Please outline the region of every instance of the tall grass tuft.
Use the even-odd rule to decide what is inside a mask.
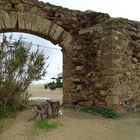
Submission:
[[[10,117],[14,117],[16,113],[18,110],[18,108],[8,107],[0,107],[0,120],[3,119]]]

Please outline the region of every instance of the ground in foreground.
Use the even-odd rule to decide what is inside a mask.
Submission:
[[[5,131],[1,133],[0,138],[0,140],[47,140],[45,139],[52,140],[103,140],[139,140],[140,136],[140,116],[126,117],[116,120],[107,119],[97,116],[92,116],[88,114],[76,111],[69,109],[64,109],[64,115],[63,117],[61,116],[56,119],[52,119],[48,121],[54,121],[59,124],[57,128],[51,131],[47,132],[34,129],[33,127],[34,121],[28,122],[28,120],[31,116],[31,112],[28,110],[23,111],[18,114],[16,119],[10,120],[10,125]]]

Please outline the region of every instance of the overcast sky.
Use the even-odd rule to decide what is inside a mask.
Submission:
[[[87,10],[91,10],[99,12],[108,13],[110,16],[115,17],[121,17],[128,18],[128,19],[140,21],[140,0],[42,0],[42,1],[51,3],[52,4],[65,7],[72,9],[76,9],[84,11]],[[44,49],[45,55],[50,57],[48,61],[48,62],[50,65],[47,71],[48,71],[48,74],[42,79],[45,79],[38,82],[36,83],[42,83],[49,82],[51,77],[57,77],[57,74],[61,72],[62,72],[62,53],[60,50],[50,49]],[[48,47],[53,48],[57,46],[55,46],[51,43],[50,42],[36,36],[31,35],[27,34],[23,34],[23,37],[25,41],[33,42],[33,43],[42,45]],[[16,38],[20,35],[18,34],[14,34],[14,38]],[[33,48],[35,49],[36,47],[34,46]]]

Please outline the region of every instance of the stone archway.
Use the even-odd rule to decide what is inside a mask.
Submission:
[[[72,82],[67,85],[67,82],[71,73],[70,73],[66,71],[69,70],[70,70],[70,66],[72,65],[71,56],[72,44],[73,36],[67,31],[62,27],[49,19],[35,13],[31,11],[30,12],[22,9],[21,6],[31,6],[35,3],[36,7],[31,7],[34,9],[38,7],[40,3],[38,1],[31,3],[26,2],[26,5],[19,1],[18,5],[16,2],[16,1],[11,2],[11,3],[3,1],[4,6],[3,4],[3,9],[0,10],[0,31],[1,33],[6,32],[20,32],[29,33],[43,38],[50,41],[54,44],[57,44],[62,48],[64,60],[63,67],[64,71],[63,75],[64,75],[64,85],[63,89],[65,94],[68,90],[67,86],[68,87],[71,87]],[[6,9],[4,7],[6,7],[9,6],[9,9],[4,10]],[[19,12],[18,10],[19,7]],[[17,10],[16,8],[17,6]]]
[[[64,89],[64,103],[70,105],[78,105],[82,106],[89,105],[98,105],[105,106],[107,105],[115,107],[120,110],[125,108],[127,106],[123,103],[134,97],[139,97],[140,93],[140,61],[139,57],[140,49],[140,23],[121,18],[117,19],[111,18],[108,14],[100,13],[88,10],[84,12],[76,10],[71,10],[59,6],[55,6],[48,3],[39,2],[38,0],[0,0],[0,32],[23,32],[33,34],[41,37],[46,39],[50,41],[54,44],[58,44],[62,47],[64,60],[63,65]]]

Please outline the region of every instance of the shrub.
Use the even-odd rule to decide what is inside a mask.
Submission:
[[[55,82],[50,82],[49,84],[48,82],[48,86],[51,90],[55,90],[56,89],[56,85]]]
[[[56,88],[56,86],[54,85],[49,85],[49,87],[51,90],[55,90]]]
[[[96,106],[94,107],[85,107],[81,108],[81,110],[80,111],[88,113],[93,115],[100,114],[104,117],[106,118],[110,118],[115,119],[121,116],[120,115],[115,109],[114,109],[110,107],[101,107],[97,106],[99,107]]]
[[[56,87],[58,88],[62,88],[63,83],[62,83],[60,78],[56,78]]]
[[[50,89],[54,89],[54,87],[57,88],[62,88],[63,84],[60,80],[60,78],[54,78],[54,77],[52,78],[57,80],[56,81],[55,83],[54,81],[47,84],[47,86],[51,87],[50,88]],[[45,85],[44,84],[44,86],[45,86]]]
[[[19,109],[18,108],[8,107],[0,107],[0,120],[6,118],[10,117],[14,117],[16,113]]]
[[[63,84],[62,82],[56,82],[56,88],[62,88]]]
[[[13,107],[22,106],[24,107],[28,101],[29,96],[30,96],[27,91],[28,88],[32,81],[41,79],[41,77],[45,75],[46,71],[45,60],[46,62],[45,55],[37,49],[36,51],[32,52],[31,51],[31,44],[25,44],[21,39],[21,38],[17,41],[12,41],[11,42],[12,38],[11,36],[9,40],[4,36],[0,44],[0,106],[8,106]]]
[[[48,86],[53,85],[55,85],[55,82],[52,82],[48,83]]]

